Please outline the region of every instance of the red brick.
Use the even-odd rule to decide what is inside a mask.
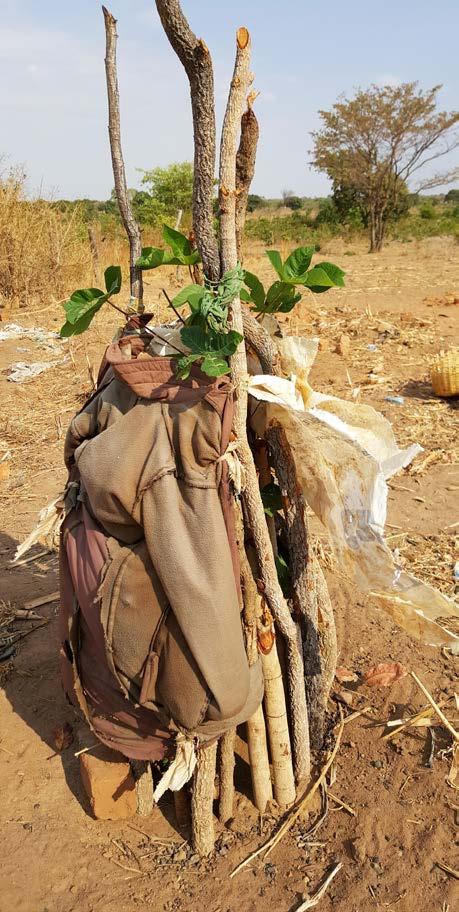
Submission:
[[[85,790],[89,798],[94,816],[99,819],[110,820],[128,818],[134,816],[137,810],[137,801],[135,783],[128,761],[120,754],[102,745],[94,751],[85,753],[80,755],[80,773]]]

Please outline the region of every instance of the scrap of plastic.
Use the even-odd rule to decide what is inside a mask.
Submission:
[[[393,404],[402,405],[406,402],[403,396],[390,396],[392,395],[385,397],[385,401],[389,402]]]
[[[176,741],[176,756],[164,774],[156,787],[153,797],[156,803],[167,790],[178,791],[191,779],[197,762],[196,751],[194,741],[187,738],[182,734],[178,734]]]
[[[19,383],[23,383],[33,379],[42,373],[63,362],[62,361],[54,360],[55,361],[43,362],[32,362],[28,363],[24,362],[15,362],[10,367],[10,372],[6,379],[9,381]]]
[[[43,347],[57,352],[68,340],[61,339],[57,332],[47,330],[41,327],[26,327],[13,323],[8,323],[0,331],[0,342],[15,339],[25,338],[38,343]]]
[[[259,401],[252,411],[251,422],[261,437],[270,423],[278,422],[284,429],[294,457],[298,477],[306,501],[328,530],[339,563],[361,590],[372,594],[378,605],[390,614],[394,621],[413,636],[428,644],[447,647],[459,655],[459,637],[437,622],[438,618],[459,618],[459,613],[453,601],[432,587],[402,571],[384,539],[388,492],[386,479],[410,463],[422,448],[415,444],[403,450],[398,448],[390,422],[370,406],[318,393],[310,388],[308,376],[313,359],[313,346],[305,340],[291,337],[279,341],[279,352],[283,369],[287,368],[291,380],[267,375],[251,377],[249,384],[249,394]]]

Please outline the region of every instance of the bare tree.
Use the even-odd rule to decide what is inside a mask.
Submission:
[[[441,85],[422,92],[415,81],[397,86],[372,86],[367,90],[359,90],[352,99],[343,98],[334,104],[331,111],[319,111],[322,122],[321,129],[312,133],[314,145],[312,163],[317,170],[325,172],[336,184],[354,189],[360,195],[368,213],[370,238],[370,251],[380,251],[383,244],[389,212],[395,208],[408,180],[419,173],[427,165],[449,153],[459,146],[459,111],[446,112],[437,110],[437,95]],[[455,169],[430,179],[423,188],[438,186],[454,180]]]

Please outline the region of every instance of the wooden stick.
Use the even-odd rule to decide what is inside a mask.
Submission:
[[[303,902],[296,908],[295,912],[304,912],[317,906],[320,901],[323,897],[330,884],[334,878],[339,872],[343,866],[343,862],[338,862],[333,867],[319,889],[309,898]]]
[[[106,40],[106,51],[105,62],[108,102],[109,125],[108,127],[113,171],[116,195],[122,221],[128,237],[130,252],[130,288],[131,298],[134,299],[136,308],[139,312],[143,312],[143,285],[142,272],[135,264],[141,254],[142,248],[140,229],[134,217],[128,191],[121,142],[120,114],[116,56],[117,35],[116,26],[117,21],[105,6],[103,6]]]
[[[191,804],[192,818],[192,843],[195,852],[201,856],[207,856],[213,852],[215,841],[215,836],[213,812],[214,786],[216,768],[217,740],[211,744],[201,747],[198,752],[197,762],[194,773]]]
[[[414,672],[411,670],[410,675],[420,688],[442,722],[451,734],[455,742],[459,741],[459,734],[448,720],[429,692]]]
[[[258,849],[241,862],[230,874],[230,879],[234,876],[255,858],[263,852],[266,857],[290,829],[302,812],[310,802],[313,796],[325,780],[325,778],[334,760],[339,748],[344,728],[344,720],[341,718],[340,727],[334,747],[329,757],[323,767],[317,779],[308,788],[304,796],[287,815],[285,821],[274,834]]]
[[[213,70],[211,56],[205,42],[194,34],[182,12],[179,0],[156,0],[156,5],[163,27],[171,45],[179,58],[187,74],[190,86],[194,136],[194,164],[193,187],[193,226],[197,247],[201,254],[205,275],[215,282],[220,278],[220,260],[214,228],[213,197],[215,162],[215,111]]]
[[[272,800],[273,794],[268,755],[265,719],[261,703],[253,716],[247,721],[247,738],[254,804],[261,814],[265,812],[268,801]]]
[[[149,761],[137,760],[131,760],[130,765],[135,779],[137,800],[137,811],[140,816],[149,816],[152,812],[154,805],[153,790],[153,781],[151,767]]]
[[[293,772],[289,731],[285,696],[281,668],[274,638],[272,646],[268,654],[262,654],[262,660],[265,689],[264,702],[267,728],[271,754],[273,775],[274,797],[281,808],[290,807],[295,800],[295,782]]]
[[[241,580],[244,608],[244,628],[247,654],[250,667],[260,660],[258,650],[257,627],[257,619],[261,614],[261,601],[246,552],[244,536],[244,523],[240,503],[235,501],[235,530],[239,553]],[[262,704],[247,722],[247,738],[254,804],[262,815],[265,811],[268,801],[272,800],[273,795],[267,745],[266,728]]]
[[[234,769],[235,763],[234,754],[236,734],[236,729],[232,728],[223,735],[220,740],[220,755],[219,774],[220,784],[219,807],[219,821],[224,824],[233,818],[234,802]]]

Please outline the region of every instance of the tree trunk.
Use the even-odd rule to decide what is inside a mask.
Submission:
[[[214,848],[215,838],[213,811],[214,790],[216,767],[217,741],[211,744],[201,747],[198,752],[197,762],[193,778],[192,798],[191,802],[192,818],[192,843],[195,852],[202,856],[210,855]]]
[[[117,41],[116,20],[110,12],[103,5],[106,39],[106,52],[105,63],[108,101],[110,146],[116,195],[122,221],[129,240],[130,256],[130,287],[131,301],[136,310],[143,312],[143,288],[142,271],[135,266],[136,261],[141,255],[142,247],[140,229],[133,215],[131,203],[128,191],[121,142],[119,95],[116,64],[116,47]]]
[[[193,33],[181,9],[179,0],[156,0],[156,5],[162,24],[170,43],[183,65],[189,80],[194,134],[194,164],[193,187],[193,226],[197,247],[201,256],[205,275],[213,281],[220,279],[220,262],[217,242],[213,225],[213,211],[212,204],[215,166],[215,115],[213,70],[211,57],[205,42]]]

